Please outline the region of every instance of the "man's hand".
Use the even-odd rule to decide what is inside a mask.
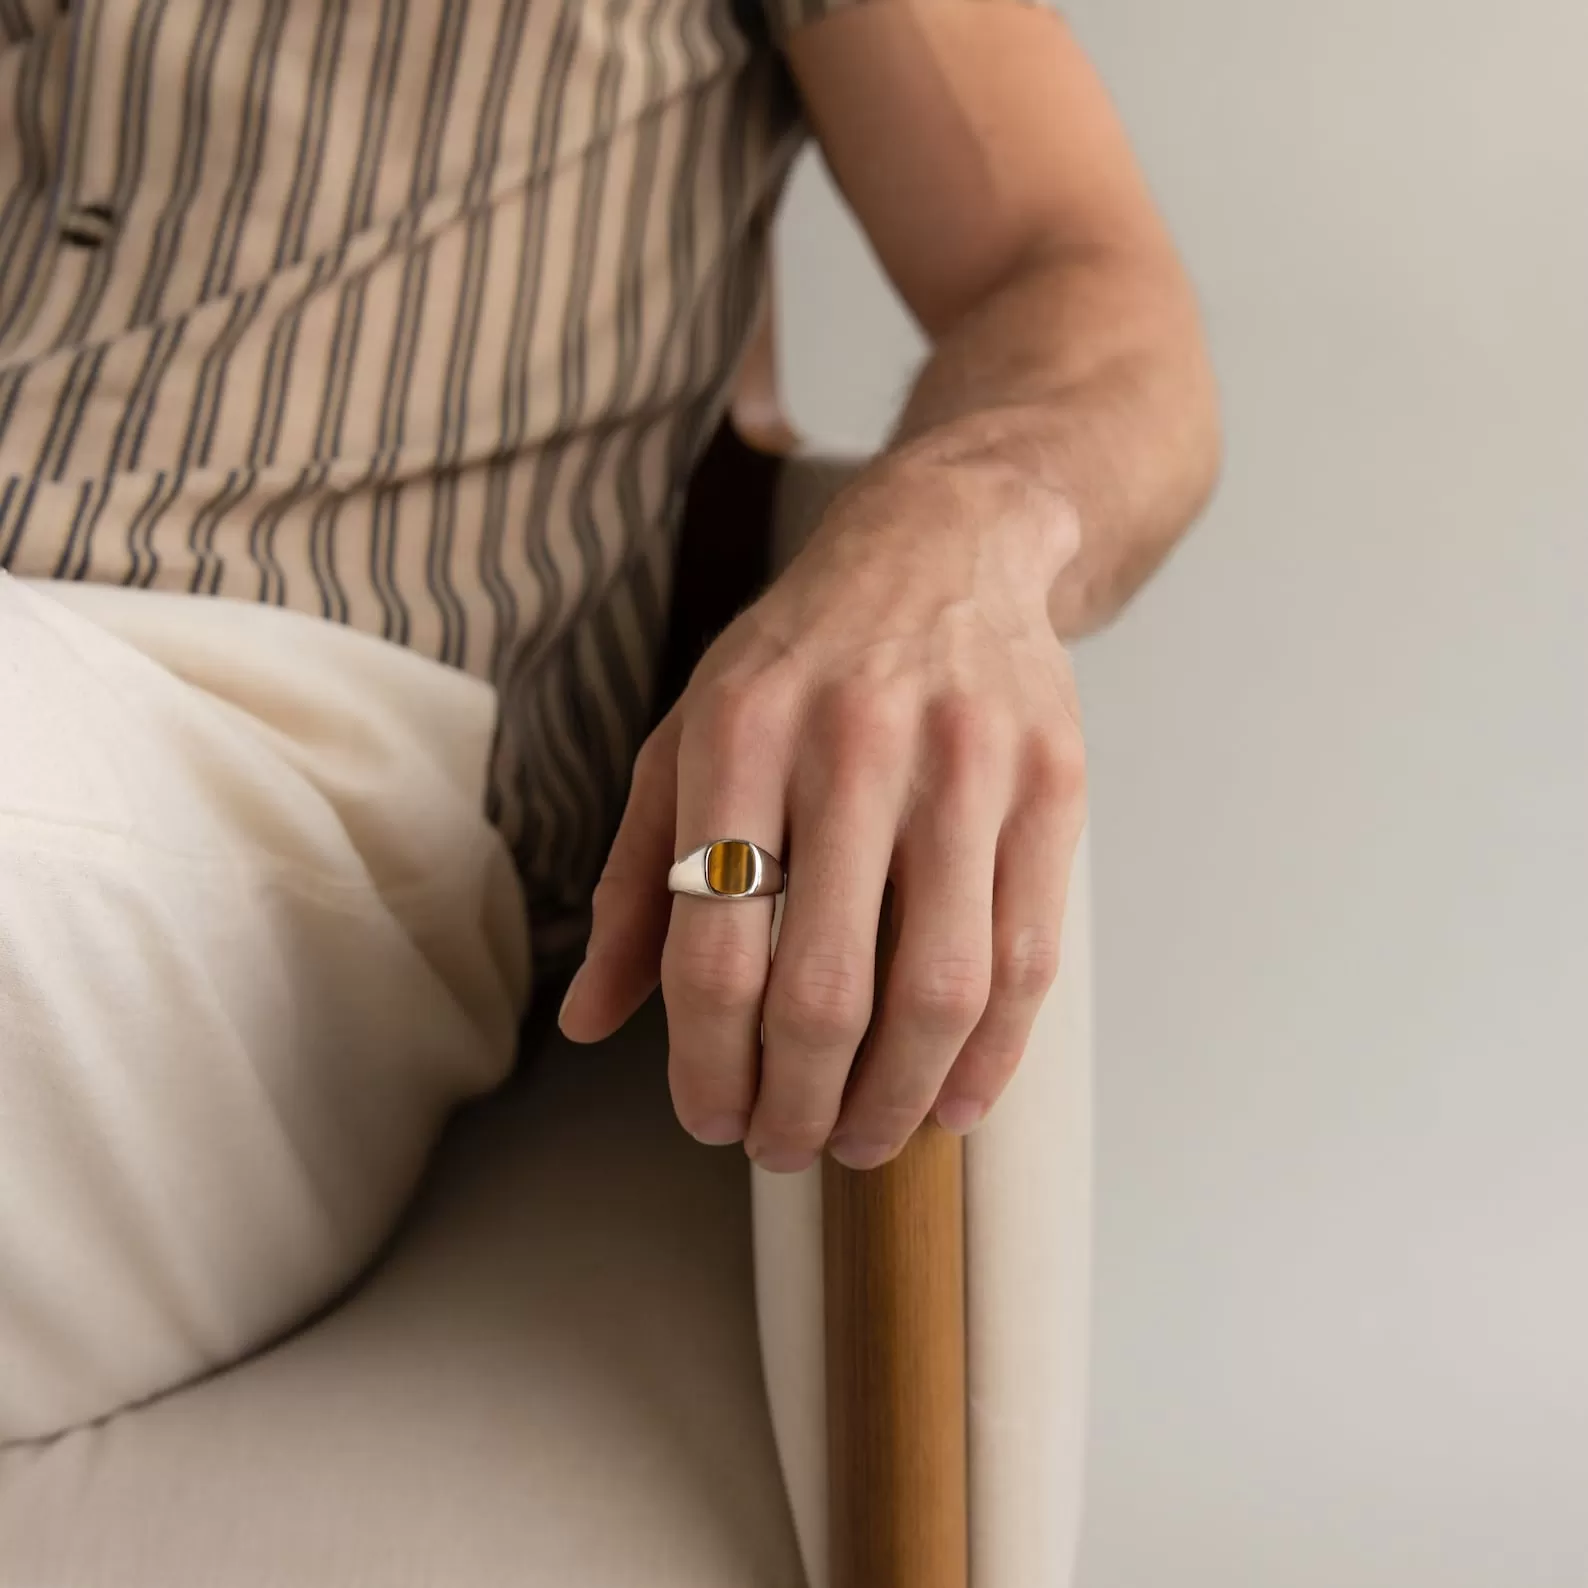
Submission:
[[[935,342],[890,452],[838,503],[789,573],[723,635],[642,755],[623,828],[597,896],[593,945],[562,1016],[569,1036],[592,1040],[616,1027],[661,978],[668,1008],[674,1093],[683,1122],[706,1141],[740,1140],[768,1168],[798,1169],[826,1144],[857,1167],[890,1157],[929,1111],[954,1130],[974,1125],[1010,1076],[1056,962],[1068,867],[1083,818],[1081,750],[1069,664],[1058,640],[1104,623],[1165,555],[1210,492],[1219,457],[1216,404],[1193,296],[1101,85],[1071,35],[1053,14],[1000,0],[875,0],[797,30],[788,56],[831,168],[895,283]],[[771,905],[666,896],[668,864],[701,843],[733,836],[786,853],[790,882],[778,955],[767,976]],[[885,883],[893,882],[897,940],[874,1030],[856,1069],[857,1046],[872,1014],[875,940]]]
[[[672,1091],[681,1122],[705,1142],[739,1141],[767,1169],[805,1168],[825,1147],[854,1168],[890,1159],[932,1110],[945,1127],[964,1132],[983,1118],[1017,1065],[1040,1002],[1056,972],[1067,875],[1084,818],[1083,753],[1070,663],[1048,620],[1047,592],[1079,544],[1070,506],[995,463],[949,459],[927,441],[888,457],[841,499],[791,568],[708,652],[684,696],[642,750],[623,823],[597,893],[590,953],[561,1015],[569,1036],[592,1041],[618,1027],[661,979],[668,1016]],[[786,858],[789,882],[778,951],[768,970],[771,900],[736,903],[667,894],[664,878],[676,855],[727,836],[747,838]],[[873,1015],[875,958],[884,887],[891,882],[896,946],[881,1008],[858,1070],[856,1053]]]

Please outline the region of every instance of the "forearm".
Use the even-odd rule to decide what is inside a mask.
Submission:
[[[1049,607],[1055,628],[1068,639],[1107,623],[1150,575],[1206,502],[1216,478],[1219,452],[1217,402],[1193,296],[1173,256],[1155,253],[1147,257],[1069,256],[1030,267],[987,296],[944,335],[913,389],[892,448],[893,459],[932,468],[940,464],[994,481],[1019,480],[1028,512],[1073,516],[1077,547],[1051,589]]]

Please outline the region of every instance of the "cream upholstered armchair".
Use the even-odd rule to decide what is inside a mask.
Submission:
[[[0,1450],[0,1588],[797,1588],[1061,1588],[1068,1580],[1078,1520],[1088,1261],[1090,1055],[1085,855],[1072,894],[1064,967],[1009,1095],[968,1144],[925,1132],[895,1165],[865,1176],[826,1166],[786,1180],[749,1171],[739,1151],[698,1147],[673,1123],[665,1078],[665,1027],[655,1002],[599,1049],[575,1049],[555,1034],[545,996],[526,1032],[526,1058],[510,1085],[454,1121],[409,1218],[381,1261],[346,1298],[284,1342],[204,1382],[48,1442]],[[735,409],[697,475],[681,557],[668,675],[676,689],[705,640],[794,547],[846,471],[799,455],[773,401],[769,341],[748,360]]]

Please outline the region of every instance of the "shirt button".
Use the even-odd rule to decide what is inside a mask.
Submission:
[[[60,232],[63,241],[73,246],[84,248],[98,248],[112,238],[115,220],[114,213],[107,205],[96,203],[73,207],[67,211],[61,223]]]

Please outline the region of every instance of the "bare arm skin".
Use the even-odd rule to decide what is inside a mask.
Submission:
[[[889,449],[838,500],[793,564],[712,646],[680,701],[642,751],[627,812],[596,897],[592,946],[561,1015],[568,1036],[593,1041],[618,1026],[661,980],[668,1013],[671,1087],[681,1122],[703,1141],[744,1144],[766,1169],[799,1171],[825,1149],[857,1169],[887,1161],[930,1113],[952,1131],[974,1129],[1005,1087],[1056,972],[1070,865],[1085,818],[1084,754],[1071,664],[1060,640],[1104,623],[1159,562],[1211,490],[1218,456],[1216,406],[1191,292],[1097,77],[1056,17],[1006,0],[871,0],[799,31],[789,58],[832,168],[890,274],[936,344]],[[778,951],[768,968],[769,905],[667,896],[662,881],[674,857],[726,836],[747,838],[788,857],[788,896]],[[879,998],[873,964],[882,897],[891,883],[897,936],[891,971]]]
[[[1061,636],[1074,637],[1106,623],[1163,559],[1212,492],[1219,456],[1217,404],[1194,297],[1108,96],[1089,61],[1058,16],[1008,0],[873,0],[805,29],[790,42],[789,58],[829,165],[893,281],[936,345],[901,420],[897,441],[912,457],[1010,472],[1075,509],[1081,546],[1055,584],[1050,608]]]

